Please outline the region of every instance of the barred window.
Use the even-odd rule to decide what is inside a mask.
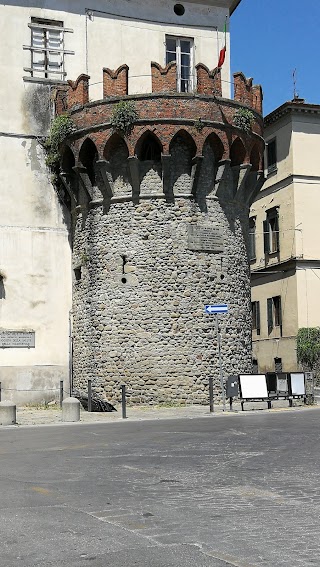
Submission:
[[[65,80],[66,76],[65,65],[65,55],[74,54],[74,51],[68,51],[64,49],[64,34],[67,32],[72,32],[72,30],[64,28],[63,21],[49,20],[37,18],[31,18],[31,22],[29,25],[31,32],[31,40],[29,46],[24,46],[24,49],[30,50],[30,67],[23,69],[30,73],[30,77],[38,78],[42,78],[54,80]]]

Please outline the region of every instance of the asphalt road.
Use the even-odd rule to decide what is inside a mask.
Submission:
[[[89,425],[74,425],[22,428],[1,428],[0,433],[0,567],[134,567],[187,567],[320,566],[319,516],[320,512],[320,453],[319,448],[320,410],[310,410],[279,413],[264,413],[204,418]]]

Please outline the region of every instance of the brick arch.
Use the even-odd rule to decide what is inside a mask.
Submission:
[[[75,166],[76,162],[75,156],[73,151],[72,150],[69,145],[67,145],[63,148],[60,161],[61,172],[68,174],[73,174],[73,169],[71,169]]]
[[[145,160],[148,154],[148,150],[156,155],[156,159],[154,161],[161,161],[161,155],[163,151],[163,145],[158,137],[155,133],[149,129],[144,131],[144,132],[137,141],[136,143],[134,152],[141,161]],[[154,159],[151,156],[150,159]],[[147,147],[149,143],[149,148]]]
[[[127,155],[126,157],[130,156],[129,155],[129,151],[128,146],[124,138],[117,133],[113,133],[108,139],[106,143],[103,151],[103,155],[106,160],[109,161],[112,155],[120,148],[124,149],[123,150]]]
[[[232,143],[230,149],[230,154],[231,166],[236,166],[245,163],[247,152],[245,147],[242,141],[239,137],[236,137]]]
[[[217,162],[221,161],[225,154],[225,147],[221,139],[216,133],[212,132],[206,138],[203,145],[208,144],[210,145],[212,149],[214,154],[215,160]]]
[[[260,151],[257,143],[252,146],[250,153],[250,162],[252,166],[252,171],[257,171],[261,170],[262,166],[262,161]]]
[[[97,160],[99,156],[97,148],[95,144],[92,139],[88,137],[83,142],[80,148],[79,155],[79,161],[87,170],[88,175],[93,186],[95,183],[95,179],[94,164]]]
[[[190,151],[191,157],[194,157],[198,152],[198,148],[196,143],[193,137],[190,132],[189,132],[185,129],[179,129],[173,136],[170,142],[169,147],[169,153],[171,153],[172,146],[176,143],[176,141],[180,138],[183,142],[188,147]]]

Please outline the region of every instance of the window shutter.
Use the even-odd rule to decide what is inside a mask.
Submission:
[[[260,303],[258,300],[256,303],[256,330],[258,335],[260,335]]]
[[[269,241],[270,243],[269,234],[269,223],[266,219],[264,222],[263,220],[263,226],[264,244],[264,252],[265,254],[269,254],[270,250]]]
[[[278,252],[280,249],[279,242],[279,215],[277,210],[275,220],[276,241],[276,251]]]
[[[281,298],[280,295],[278,300],[279,302],[279,326],[282,327],[282,311]]]
[[[270,334],[273,328],[273,302],[272,298],[268,298],[267,301],[267,315],[268,329],[268,333]]]

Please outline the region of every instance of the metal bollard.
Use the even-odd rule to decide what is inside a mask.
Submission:
[[[121,385],[122,395],[122,418],[125,419],[127,418],[126,411],[126,385]]]
[[[64,393],[63,388],[63,381],[60,381],[60,408],[62,408],[63,397]]]
[[[88,412],[92,412],[92,382],[89,378],[88,383]]]
[[[209,397],[210,413],[213,413],[214,411],[213,393],[213,377],[209,377]]]

